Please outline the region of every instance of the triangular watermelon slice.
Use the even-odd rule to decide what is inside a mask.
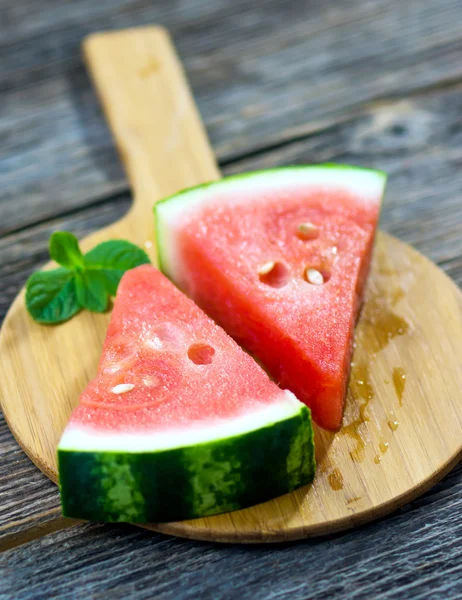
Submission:
[[[354,328],[363,295],[386,176],[382,172],[338,165],[283,168],[235,176],[188,190],[160,202],[155,207],[158,247],[161,269],[232,336],[259,359],[278,383],[311,407],[314,420],[322,427],[335,431],[341,424],[349,369]]]
[[[285,493],[311,481],[314,474],[313,433],[308,409],[289,392],[280,390],[250,356],[163,275],[151,266],[141,266],[125,274],[119,286],[97,376],[84,391],[59,444],[58,455],[62,505],[65,516],[92,520],[144,522],[192,518],[245,507]]]

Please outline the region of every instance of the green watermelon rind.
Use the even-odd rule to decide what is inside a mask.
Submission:
[[[311,174],[318,173],[326,175],[325,183],[338,183],[347,185],[352,176],[362,176],[382,189],[381,197],[387,180],[387,174],[379,170],[355,166],[332,163],[324,163],[316,165],[300,165],[281,167],[264,170],[258,170],[230,176],[188,188],[161,200],[155,204],[154,209],[156,228],[156,240],[158,260],[160,270],[169,277],[175,279],[175,274],[169,259],[167,247],[167,239],[170,234],[170,228],[166,218],[169,211],[174,207],[178,206],[186,212],[194,197],[203,198],[202,202],[206,203],[210,199],[201,194],[211,188],[215,190],[227,190],[232,191],[233,184],[248,183],[252,180],[270,182],[272,178],[276,179],[285,175],[302,174],[307,176],[307,183]],[[290,179],[287,179],[287,184],[291,183]],[[339,179],[335,179],[336,174]]]
[[[287,418],[239,435],[184,447],[140,452],[75,450],[71,448],[58,448],[58,458],[62,509],[65,516],[95,521],[144,523],[190,519],[246,508],[279,496],[312,482],[315,471],[314,443],[310,412],[306,406],[300,404],[299,408]]]

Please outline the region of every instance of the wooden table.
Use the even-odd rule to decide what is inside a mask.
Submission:
[[[79,53],[81,38],[92,31],[160,22],[171,30],[224,174],[284,164],[329,161],[349,162],[384,169],[391,175],[381,228],[410,243],[441,266],[460,285],[462,279],[462,0],[311,0],[306,2],[226,0],[106,0],[63,3],[57,0],[0,0],[0,304],[1,318],[29,274],[47,259],[47,240],[54,229],[70,230],[81,237],[121,217],[130,204],[129,188]],[[0,417],[0,598],[11,598],[307,598],[315,600],[335,598],[462,598],[462,470],[459,466],[432,491],[385,520],[344,534],[295,544],[260,547],[216,545],[169,538],[127,525],[114,526],[79,523],[61,518],[57,488],[28,461]]]

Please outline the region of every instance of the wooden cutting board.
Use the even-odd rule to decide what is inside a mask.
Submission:
[[[387,235],[379,233],[365,303],[356,333],[355,349],[343,429],[338,434],[316,431],[318,473],[313,484],[290,494],[246,510],[186,522],[155,524],[148,527],[161,532],[199,539],[240,542],[292,540],[342,530],[385,515],[420,494],[444,476],[460,459],[462,446],[462,302],[460,290],[437,267],[408,246]],[[179,63],[165,31],[156,27],[93,35],[85,42],[85,55],[134,191],[134,206],[124,219],[82,241],[85,250],[103,240],[124,237],[144,247],[155,261],[152,207],[155,201],[182,188],[220,177],[219,171]],[[83,312],[64,325],[44,326],[34,323],[25,311],[23,291],[13,304],[5,320],[0,339],[1,406],[13,434],[34,463],[52,480],[57,481],[55,449],[69,416],[87,382],[95,375],[109,316]]]

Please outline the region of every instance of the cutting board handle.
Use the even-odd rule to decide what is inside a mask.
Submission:
[[[167,32],[162,27],[144,27],[125,30],[92,34],[84,42],[84,55],[96,87],[135,195],[133,208],[129,217],[144,221],[151,232],[153,227],[152,221],[146,218],[156,201],[181,189],[219,178],[219,172],[215,159],[190,91],[183,71]]]

